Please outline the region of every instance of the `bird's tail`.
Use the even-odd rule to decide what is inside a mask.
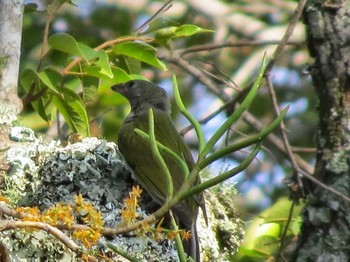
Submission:
[[[191,230],[191,238],[183,240],[182,242],[183,242],[184,249],[187,255],[191,257],[192,257],[195,262],[200,262],[200,248],[198,235],[197,231],[196,222],[194,222],[193,224],[192,222],[191,228],[186,228],[186,230]]]

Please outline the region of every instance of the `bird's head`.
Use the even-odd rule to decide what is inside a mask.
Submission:
[[[130,81],[116,85],[111,87],[112,90],[117,92],[124,96],[129,102],[133,111],[142,111],[150,109],[148,108],[153,108],[164,111],[169,111],[169,103],[166,92],[164,89],[150,82],[143,80],[130,80]]]

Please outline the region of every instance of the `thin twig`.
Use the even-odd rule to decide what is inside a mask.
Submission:
[[[143,30],[149,23],[160,15],[167,11],[168,10],[172,7],[172,3],[171,5],[172,0],[170,0],[164,4],[159,10],[143,23],[140,27],[135,30],[135,33],[136,35],[143,31]]]
[[[257,131],[261,130],[264,126],[256,117],[247,111],[246,111],[243,116],[243,120],[250,125]],[[271,143],[281,152],[287,157],[287,153],[285,149],[283,141],[276,135],[274,134],[270,134],[267,138],[269,141]],[[310,175],[314,173],[314,167],[312,166],[308,163],[302,158],[298,155],[294,154],[294,157],[299,167],[303,170]]]
[[[283,231],[281,237],[279,249],[276,257],[276,261],[279,261],[279,259],[282,253],[284,247],[284,243],[286,239],[287,234],[290,223],[291,223],[294,211],[295,204],[294,199],[291,204],[291,206],[289,210],[289,213],[286,224],[283,229]]]
[[[302,0],[298,3],[297,8],[296,8],[291,21],[288,26],[286,31],[280,42],[273,54],[272,58],[267,65],[266,74],[270,73],[273,67],[275,62],[279,57],[280,56],[282,51],[287,44],[288,40],[293,33],[294,30],[301,16],[307,1],[308,0]]]
[[[287,29],[280,42],[273,54],[272,58],[267,65],[267,69],[265,73],[265,77],[267,84],[272,103],[276,116],[278,116],[280,112],[276,95],[273,86],[271,79],[271,72],[276,60],[278,59],[282,52],[288,40],[292,34],[301,16],[307,0],[301,0],[298,5],[288,26]],[[299,168],[294,156],[294,154],[289,143],[288,137],[286,133],[286,129],[283,120],[280,124],[282,140],[288,157],[291,163],[292,167],[294,171],[293,176],[298,185],[298,190],[302,191],[302,195],[304,195],[302,182],[299,176],[298,172]]]
[[[315,147],[300,147],[292,146],[292,149],[293,153],[313,153],[313,154],[317,153],[317,151]]]
[[[105,42],[93,49],[96,51],[115,45],[119,43],[131,41],[135,41],[152,42],[154,39],[146,37],[129,36],[125,37],[115,39],[108,41]],[[70,74],[70,70],[79,63],[82,59],[82,57],[76,57],[73,61],[62,70],[61,74],[63,75]]]
[[[286,128],[283,121],[282,120],[280,124],[281,134],[282,139],[285,149],[285,150],[290,161],[293,169],[294,170],[293,175],[294,178],[298,185],[298,190],[302,191],[302,195],[304,195],[303,189],[303,185],[298,173],[297,170],[299,170],[299,167],[295,159],[294,153],[292,151],[291,147],[289,143],[288,137],[286,133]],[[266,75],[266,77],[265,77],[268,89],[271,99],[275,114],[277,117],[280,113],[280,112],[277,99],[271,79],[271,75]]]
[[[298,172],[302,173],[303,177],[304,176],[313,183],[318,186],[332,193],[337,196],[342,200],[350,203],[350,198],[347,196],[334,189],[333,188],[326,185],[317,179],[312,175],[308,174],[309,173],[302,171],[304,170],[298,170]]]
[[[239,40],[241,41],[231,42],[220,44],[214,43],[216,44],[208,44],[200,45],[182,49],[177,50],[179,56],[180,55],[181,56],[187,54],[196,52],[209,51],[226,48],[240,47],[251,46],[259,46],[274,45],[278,45],[282,42],[278,40],[257,41],[245,40]],[[289,45],[299,46],[305,44],[305,42],[303,41],[289,41],[284,44]]]
[[[203,118],[198,121],[201,125],[205,125],[206,124],[215,117],[222,112],[230,108],[235,108],[235,106],[240,100],[241,96],[235,96],[235,97],[226,103],[221,106],[216,110],[212,113],[206,117]],[[178,132],[182,135],[184,135],[188,132],[193,129],[193,125],[189,125]],[[248,88],[243,90],[249,90],[250,88]],[[243,93],[246,94],[246,92]]]
[[[40,222],[26,221],[16,221],[4,220],[0,220],[0,231],[4,231],[9,230],[21,228],[27,228],[25,229],[32,228],[39,229],[45,231],[50,234],[57,238],[57,239],[69,248],[69,249],[78,254],[80,254],[82,250],[83,249],[79,246],[67,236],[60,230],[57,228],[45,223]]]
[[[48,47],[48,43],[49,29],[51,22],[53,18],[53,14],[51,13],[50,12],[47,16],[45,23],[44,33],[43,37],[43,41],[40,52],[40,56],[39,63],[37,67],[37,70],[40,70],[42,64],[46,53],[47,53]]]

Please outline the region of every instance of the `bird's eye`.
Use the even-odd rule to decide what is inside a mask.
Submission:
[[[128,82],[128,88],[132,88],[131,89],[135,87],[136,87],[136,81],[132,81],[132,80]]]

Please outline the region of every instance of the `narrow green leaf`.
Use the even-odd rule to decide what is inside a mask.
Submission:
[[[254,159],[258,153],[260,149],[261,145],[261,143],[257,143],[252,151],[238,166],[231,169],[221,174],[201,183],[196,185],[192,187],[188,190],[182,195],[181,196],[182,200],[188,197],[199,193],[204,191],[204,190],[214,186],[234,176],[242,171],[247,168]],[[195,168],[191,171],[194,172]],[[197,165],[200,164],[199,162]],[[191,175],[189,176],[192,176],[192,172]]]
[[[114,251],[114,252],[118,254],[122,257],[127,258],[125,259],[131,262],[139,262],[139,259],[138,259],[134,257],[133,256],[132,252],[127,252],[123,250],[123,248],[116,245],[112,245],[112,244],[107,242],[106,245],[108,247]]]
[[[187,165],[185,161],[178,155],[173,151],[159,142],[157,141],[156,140],[157,146],[162,153],[168,154],[166,155],[170,157],[174,160],[174,162],[175,160],[182,170],[182,171],[185,175],[185,177],[188,177],[189,175],[189,170]],[[139,135],[144,139],[148,141],[150,141],[150,138],[148,134],[139,129],[135,129],[135,132]]]
[[[260,84],[263,78],[266,67],[266,54],[265,52],[263,59],[259,72],[259,74],[253,85],[253,86],[243,101],[240,105],[232,114],[220,127],[210,139],[200,154],[200,158],[204,158],[211,150],[214,146],[215,144],[232,125],[232,124],[240,118],[246,109],[248,109],[256,95],[258,90],[260,86]]]
[[[213,153],[200,162],[200,169],[203,169],[212,163],[228,154],[232,153],[247,147],[261,141],[278,127],[281,122],[285,116],[289,108],[288,106],[282,110],[280,114],[271,124],[264,128],[257,134],[247,138],[242,141],[237,142],[221,149]]]
[[[193,126],[195,130],[197,136],[199,147],[199,151],[200,153],[203,149],[205,145],[205,139],[203,131],[199,123],[190,113],[186,108],[182,101],[177,83],[175,75],[172,77],[173,90],[176,104],[180,111],[189,121]]]
[[[166,194],[167,199],[171,199],[173,196],[174,187],[173,184],[172,177],[168,168],[158,148],[157,143],[155,136],[154,123],[154,113],[152,108],[150,108],[149,111],[149,129],[148,134],[150,139],[150,143],[153,155],[154,155],[157,161],[161,167],[166,177],[166,185],[162,185],[167,189],[167,196]]]
[[[176,220],[175,219],[173,214],[171,210],[170,213],[170,215],[172,228],[173,228],[176,233],[177,231],[175,239],[176,247],[178,255],[180,262],[192,261],[193,259],[188,260],[186,257],[186,255],[182,241],[180,235],[178,231],[179,228]]]
[[[139,60],[143,62],[151,65],[157,68],[164,70],[166,70],[166,68],[165,64],[160,61],[156,56],[156,49],[148,44],[136,42],[125,42],[127,43],[122,43],[117,45],[113,48],[114,52],[119,55],[123,55],[131,57]]]

